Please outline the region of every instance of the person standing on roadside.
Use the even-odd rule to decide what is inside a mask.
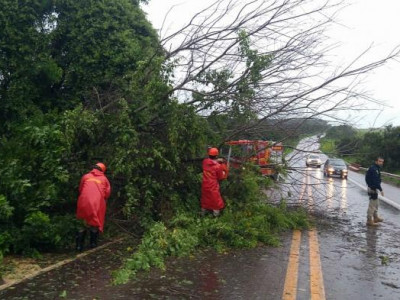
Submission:
[[[380,156],[376,158],[376,159],[373,165],[371,165],[367,171],[365,178],[368,187],[369,203],[367,214],[367,226],[377,226],[378,222],[382,222],[384,220],[378,216],[378,205],[379,207],[378,189],[383,197],[384,193],[381,186],[381,172],[380,170],[384,163],[384,159]]]
[[[207,211],[211,211],[215,217],[219,217],[221,210],[226,206],[220,194],[220,187],[219,182],[227,178],[228,174],[228,168],[226,162],[223,158],[217,158],[219,152],[217,148],[210,148],[208,151],[208,158],[204,159],[202,164],[203,172],[202,186],[201,193],[201,213],[203,217]]]
[[[87,231],[89,231],[90,237],[90,247],[93,248],[97,247],[97,239],[99,232],[103,232],[104,228],[106,208],[106,202],[110,195],[111,189],[109,181],[105,175],[106,165],[100,162],[94,165],[92,170],[81,178],[79,189],[79,195],[77,205],[76,217],[84,222],[82,227],[78,232],[76,236],[76,250],[81,252],[84,248],[84,242]]]

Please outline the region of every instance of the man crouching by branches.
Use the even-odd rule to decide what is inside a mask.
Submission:
[[[227,178],[228,174],[228,168],[225,159],[221,158],[217,158],[219,152],[217,148],[210,148],[208,151],[208,158],[204,159],[202,164],[203,172],[202,186],[201,201],[201,215],[204,216],[207,211],[212,212],[214,217],[218,217],[225,205],[220,193],[220,187],[219,182]]]

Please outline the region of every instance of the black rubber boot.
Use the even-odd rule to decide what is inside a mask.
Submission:
[[[90,231],[90,248],[94,248],[97,247],[97,240],[99,232],[97,230],[96,232]]]
[[[86,234],[86,231],[81,231],[76,234],[76,251],[80,251],[79,252],[83,251],[84,247],[84,243]]]

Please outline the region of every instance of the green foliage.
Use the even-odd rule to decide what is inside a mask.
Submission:
[[[336,156],[335,140],[326,138],[324,138],[320,140],[320,150],[330,156]]]
[[[109,213],[122,212],[127,219],[134,220],[144,229],[149,229],[136,256],[131,258],[129,270],[147,269],[151,266],[162,267],[166,256],[188,255],[196,246],[205,246],[214,241],[217,248],[253,246],[259,242],[272,243],[276,240],[272,228],[285,228],[293,225],[277,219],[253,215],[254,205],[260,200],[259,186],[269,183],[251,174],[250,169],[233,171],[230,181],[221,184],[228,204],[225,216],[217,220],[200,220],[186,212],[197,209],[200,196],[201,163],[207,144],[219,144],[235,124],[250,124],[256,117],[251,101],[260,79],[260,73],[268,67],[274,57],[263,55],[252,49],[250,40],[244,32],[239,33],[238,39],[247,70],[237,87],[235,103],[226,115],[203,118],[196,113],[198,108],[183,104],[171,96],[171,85],[174,63],[167,63],[155,32],[138,3],[147,1],[114,0],[106,1],[24,1],[2,0],[0,16],[0,115],[2,122],[0,126],[0,247],[1,253],[48,251],[66,248],[72,241],[76,223],[74,217],[79,179],[97,161],[102,160],[109,166],[107,174],[112,184],[112,194],[109,204]],[[233,79],[229,70],[217,70],[199,75],[199,79],[224,89]],[[249,206],[252,226],[240,223],[239,229],[235,228],[234,218],[241,218]],[[271,228],[262,234],[257,231],[257,225]],[[126,279],[131,271],[124,270],[118,275]],[[213,101],[205,99],[211,110]]]
[[[51,217],[43,212],[37,211],[30,214],[26,218],[19,235],[15,239],[16,248],[13,250],[16,252],[28,254],[36,253],[36,249],[40,249],[43,251],[53,251],[56,249],[61,249],[69,247],[71,237],[73,237],[78,227],[78,223],[72,215],[58,216]]]
[[[9,204],[5,196],[4,195],[0,195],[0,222],[4,222],[6,221],[12,216],[14,208],[11,206]]]
[[[204,154],[199,151],[205,148],[207,123],[195,113],[195,109],[181,104],[168,96],[171,66],[165,65],[163,55],[156,34],[138,4],[145,1],[59,1],[56,6],[52,1],[29,1],[23,5],[13,1],[3,0],[0,15],[0,54],[3,58],[0,63],[0,113],[4,122],[0,126],[0,196],[0,227],[4,230],[2,248],[18,252],[36,248],[40,250],[58,249],[71,242],[73,236],[62,235],[63,231],[70,234],[69,228],[74,227],[73,216],[76,204],[79,179],[98,159],[108,164],[113,193],[110,203],[115,210],[123,209],[126,217],[138,220],[143,228],[156,220],[169,218],[172,211],[192,206],[193,200],[198,197],[198,166],[192,159]],[[64,213],[67,223],[57,218]]]
[[[249,203],[257,202],[262,197],[262,193],[261,189],[266,187],[271,184],[271,178],[259,176],[259,169],[255,166],[250,163],[245,165],[241,168],[236,169],[231,167],[230,173],[230,177],[228,181],[222,182],[221,187],[221,191],[225,196],[229,204],[236,209],[245,206]]]
[[[231,193],[236,197],[229,200],[222,216],[218,218],[208,217],[200,218],[194,213],[183,212],[179,213],[167,223],[158,222],[153,224],[144,236],[136,252],[128,259],[122,268],[114,273],[114,284],[125,283],[139,271],[148,271],[152,266],[165,270],[165,259],[170,256],[187,256],[199,248],[213,248],[218,251],[222,252],[232,248],[251,248],[261,244],[277,246],[279,242],[278,233],[284,230],[295,228],[304,228],[308,227],[307,215],[301,211],[288,211],[285,206],[275,207],[267,204],[260,194],[260,182],[253,172],[245,170],[244,181],[238,181],[240,174],[234,174],[228,179],[233,181],[229,183],[239,187],[233,187],[237,193]]]
[[[331,128],[328,132],[330,133],[322,141],[322,151],[326,153],[334,153],[345,158],[349,161],[358,163],[365,167],[367,167],[373,163],[377,156],[383,156],[385,160],[384,167],[386,171],[395,172],[400,170],[400,153],[398,150],[400,146],[400,127],[387,126],[384,130],[371,130],[364,132],[363,130],[357,131],[353,128],[349,128],[349,126],[338,126]],[[330,136],[333,138],[328,138]]]
[[[152,55],[157,46],[157,40],[155,32],[145,18],[144,14],[136,4],[129,0],[117,1],[76,1],[64,0],[58,2],[54,9],[58,15],[57,26],[52,35],[53,54],[59,64],[64,71],[62,92],[67,98],[84,97],[89,105],[99,106],[97,97],[108,90],[115,91],[116,86],[120,90],[130,90],[132,85],[140,84],[137,80],[133,81],[135,77],[139,75],[142,70],[142,65],[146,64],[147,58]],[[101,106],[109,104],[103,102]],[[93,87],[97,89],[98,96]]]
[[[342,125],[338,126],[335,126],[328,129],[325,136],[327,138],[336,139],[344,136],[349,137],[353,137],[357,135],[357,133],[356,129],[351,126],[347,125]]]
[[[2,120],[0,127],[0,134],[4,134],[11,124],[22,120],[39,109],[48,110],[51,104],[51,99],[48,94],[49,89],[61,79],[61,70],[50,54],[49,41],[49,36],[40,30],[45,18],[51,10],[51,1],[30,1],[21,2],[9,0],[2,0],[0,15],[0,87],[0,116]]]
[[[245,31],[241,30],[239,33],[239,37],[241,54],[246,60],[246,66],[249,70],[249,77],[245,80],[248,81],[245,85],[251,84],[257,87],[262,78],[262,74],[267,68],[271,64],[273,57],[272,55],[263,55],[259,54],[257,50],[250,49],[250,40],[248,35]]]
[[[0,228],[3,229],[1,233],[0,234],[0,257],[3,257],[3,255],[9,253],[11,244],[12,244],[13,238],[9,231],[4,230],[5,226],[1,226]],[[1,264],[1,259],[0,262]]]
[[[9,138],[1,141],[2,147],[2,154],[0,158],[0,187],[10,206],[14,208],[13,220],[18,224],[24,223],[24,216],[30,211],[49,207],[60,201],[59,196],[62,192],[63,185],[68,182],[69,178],[67,171],[62,165],[63,156],[67,150],[67,146],[59,125],[50,123],[54,118],[47,119],[41,116],[39,116],[15,127]]]
[[[254,100],[255,95],[260,83],[264,77],[264,73],[270,66],[273,59],[273,55],[259,53],[259,51],[251,48],[251,41],[249,36],[244,30],[240,30],[237,37],[243,70],[240,74],[234,74],[230,69],[210,68],[201,72],[192,79],[209,89],[210,87],[214,92],[212,97],[206,96],[201,93],[193,93],[192,97],[197,104],[197,108],[210,111],[211,113],[210,117],[211,123],[215,122],[215,126],[219,127],[221,126],[230,130],[243,126],[243,124],[248,124],[257,119],[257,109]],[[219,117],[221,104],[225,104],[224,111],[222,118],[225,120],[225,125]],[[215,108],[219,112],[212,113]],[[226,131],[218,130],[220,132],[226,133]]]
[[[361,139],[355,136],[351,137],[344,136],[341,139],[337,141],[335,146],[340,156],[349,156],[353,154],[358,149],[361,144]]]

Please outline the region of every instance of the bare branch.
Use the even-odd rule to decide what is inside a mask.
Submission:
[[[328,0],[322,3],[309,0],[281,0],[261,1],[217,0],[203,10],[195,14],[184,27],[162,38],[162,45],[169,50],[165,59],[176,66],[176,79],[169,93],[175,93],[182,102],[196,107],[198,113],[206,116],[211,113],[216,114],[249,113],[249,122],[233,128],[228,138],[250,130],[254,130],[267,119],[288,119],[294,116],[306,118],[323,117],[332,120],[339,120],[338,113],[342,111],[362,107],[366,108],[365,103],[381,103],[359,90],[359,84],[367,73],[398,57],[399,49],[395,49],[385,57],[366,63],[361,62],[372,49],[368,48],[348,64],[337,68],[331,65],[325,54],[337,46],[327,43],[325,31],[335,20],[336,14],[346,5],[341,1]],[[186,95],[185,99],[181,98],[182,92]]]

